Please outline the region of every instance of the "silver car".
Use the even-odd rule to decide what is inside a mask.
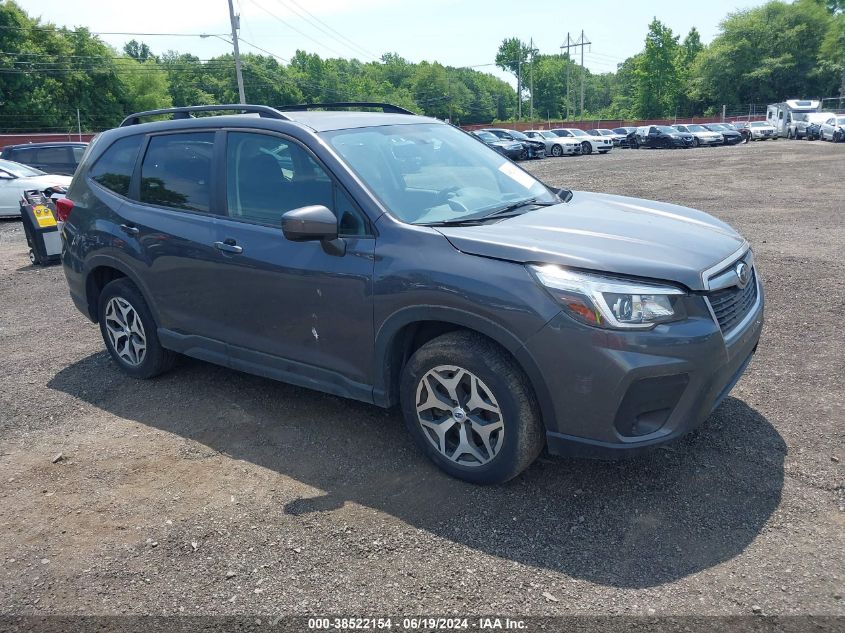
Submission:
[[[27,190],[41,190],[57,186],[68,187],[72,179],[72,176],[46,174],[38,170],[16,162],[0,159],[0,217],[20,217],[20,202],[23,192]]]
[[[694,138],[692,143],[696,148],[702,145],[713,146],[724,144],[724,136],[720,133],[706,128],[702,125],[696,124],[675,124],[672,127],[681,132],[692,134]]]
[[[820,136],[821,140],[831,140],[834,142],[840,142],[845,140],[845,116],[840,115],[831,117],[824,122],[820,127]]]
[[[538,130],[530,130],[523,133],[533,140],[543,141],[545,144],[546,154],[557,157],[567,155],[580,155],[582,151],[581,143],[573,138],[566,138],[558,136],[550,131]]]

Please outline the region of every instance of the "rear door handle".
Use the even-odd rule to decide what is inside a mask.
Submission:
[[[125,224],[121,224],[120,229],[125,233],[132,236],[135,236],[139,234],[139,229],[134,226]]]
[[[235,240],[231,239],[226,239],[228,240],[214,242],[214,246],[219,250],[230,253],[239,254],[243,252],[243,248],[236,244]]]

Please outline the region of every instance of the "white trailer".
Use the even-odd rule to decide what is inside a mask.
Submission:
[[[820,100],[798,99],[791,99],[781,103],[773,104],[767,106],[766,121],[777,129],[778,136],[786,138],[789,127],[792,122],[795,115],[801,113],[809,113],[819,111],[821,104]]]

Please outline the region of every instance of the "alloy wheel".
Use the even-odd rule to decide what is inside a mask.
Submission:
[[[504,432],[504,421],[500,407],[490,388],[476,375],[460,366],[442,365],[430,369],[418,383],[416,395],[416,411],[418,421],[428,442],[445,458],[462,466],[471,467],[482,466],[493,460],[503,446]]]
[[[139,366],[144,360],[147,349],[147,340],[142,321],[137,311],[127,300],[116,295],[107,302],[105,313],[105,329],[112,347],[119,358],[131,366]]]
[[[592,152],[592,146],[588,141],[584,141],[583,143],[582,141],[582,154],[591,154]]]
[[[558,145],[553,145],[551,152],[553,156],[558,157],[562,156],[562,150],[560,146]]]

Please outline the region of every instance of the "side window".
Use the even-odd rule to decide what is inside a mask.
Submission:
[[[195,132],[154,136],[150,139],[141,169],[140,201],[146,203],[173,208],[204,212],[209,212],[212,192],[211,181],[212,158],[214,145],[214,132]]]
[[[282,215],[290,210],[309,205],[323,205],[335,211],[333,182],[327,174],[301,146],[284,138],[254,133],[229,132],[226,152],[228,213],[230,217],[276,226],[280,225]]]
[[[81,159],[84,154],[86,148],[79,146],[75,146],[72,148],[73,156],[73,163],[78,165]]]
[[[123,138],[113,143],[100,157],[91,168],[88,176],[107,189],[124,196],[128,196],[131,178],[143,136],[136,135]]]
[[[46,147],[38,150],[37,155],[37,162],[46,165],[61,165],[69,162],[69,152],[67,147]]]
[[[25,164],[31,164],[35,162],[35,157],[36,153],[34,149],[28,148],[23,149],[17,149],[13,150],[12,154],[8,159]]]

